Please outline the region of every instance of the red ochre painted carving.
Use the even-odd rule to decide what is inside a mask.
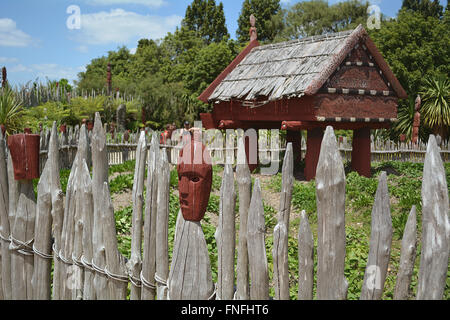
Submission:
[[[380,98],[368,96],[347,96],[337,95],[319,94],[315,97],[318,108],[316,113],[318,116],[329,117],[341,117],[370,118],[380,118],[389,119],[397,117],[397,99],[393,97],[386,97]]]
[[[32,132],[26,129],[25,134],[17,134],[8,137],[8,146],[10,150],[14,171],[14,176],[15,180],[31,180],[39,177],[39,162],[40,140],[40,135],[34,134],[28,134]]]
[[[180,153],[177,166],[179,181],[179,195],[182,214],[185,220],[190,221],[201,221],[205,214],[209,199],[212,183],[212,168],[210,156],[204,145],[200,141],[201,139],[196,131],[191,130],[194,136],[189,143],[184,146]]]
[[[355,67],[343,66],[334,76],[327,87],[335,88],[358,89],[363,89],[381,91],[388,91],[390,90],[376,69],[372,67],[363,66],[359,67]]]

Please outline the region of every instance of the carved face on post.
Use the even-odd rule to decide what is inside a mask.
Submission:
[[[182,213],[185,220],[192,221],[200,221],[204,216],[209,199],[212,182],[212,166],[209,154],[205,153],[205,146],[197,139],[197,135],[194,134],[194,138],[181,150],[177,166],[179,181],[180,204]]]
[[[415,111],[419,111],[421,106],[421,100],[420,96],[417,96],[416,100],[415,101]]]

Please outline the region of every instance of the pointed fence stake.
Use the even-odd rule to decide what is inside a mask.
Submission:
[[[63,208],[63,194],[61,190],[59,168],[58,169],[59,159],[59,150],[56,121],[54,122],[51,133],[48,149],[48,157],[38,184],[37,199],[37,205],[35,229],[35,239],[33,248],[35,253],[34,260],[34,272],[32,281],[33,285],[33,299],[38,300],[50,300],[51,296],[51,266],[53,257],[52,252],[51,240],[52,232],[52,213]]]
[[[316,189],[318,224],[318,244],[317,253],[318,257],[317,268],[317,298],[320,300],[345,300],[347,296],[348,283],[344,276],[346,248],[345,219],[345,185],[346,185],[344,168],[339,150],[338,150],[333,128],[328,125],[324,135],[317,167],[316,178]]]
[[[7,300],[11,300],[12,298],[11,294],[12,290],[11,285],[11,253],[9,249],[10,226],[9,217],[9,193],[8,178],[7,157],[6,142],[0,129],[0,195],[2,195],[0,198],[0,245],[1,249],[0,253],[1,269],[0,283],[1,287],[0,291],[3,293],[2,299]]]
[[[417,300],[429,300],[442,299],[446,283],[450,245],[449,199],[446,175],[439,149],[434,136],[430,134],[424,166],[422,188],[422,240],[420,264],[417,293]]]
[[[288,251],[288,243],[289,223],[292,194],[293,184],[293,154],[292,143],[288,143],[284,159],[282,171],[282,188],[280,196],[280,207],[278,215],[278,223],[274,229],[274,239],[273,254],[274,270],[275,298],[277,300],[289,300],[290,296],[289,287]]]
[[[108,283],[107,275],[103,271],[106,265],[106,256],[103,229],[103,218],[104,202],[102,198],[103,188],[103,184],[108,181],[108,158],[106,142],[106,134],[101,123],[100,114],[96,112],[94,126],[91,139],[92,159],[93,168],[92,169],[92,187],[94,211],[93,222],[93,258],[92,265],[96,272],[94,279],[94,286],[96,293],[96,299],[101,300],[109,300]]]
[[[158,175],[157,164],[159,157],[159,139],[156,133],[153,133],[152,138],[148,162],[147,179],[147,188],[145,208],[144,229],[144,247],[142,273],[140,277],[142,282],[142,291],[141,300],[154,300],[156,295],[156,284],[154,279],[156,270],[156,228],[157,206],[158,182]]]
[[[307,215],[304,209],[301,213],[301,220],[299,228],[298,241],[298,250],[299,272],[298,295],[298,300],[313,300],[314,268],[314,241]]]
[[[143,197],[144,185],[145,168],[147,153],[147,146],[146,142],[145,131],[141,131],[141,132],[136,152],[136,160],[132,196],[133,209],[132,218],[132,230],[131,253],[131,257],[127,264],[129,269],[132,282],[130,300],[141,300],[141,286],[140,274],[142,270],[142,241],[143,219],[143,207],[144,201]]]
[[[403,234],[400,262],[400,266],[397,275],[396,285],[394,295],[394,300],[407,300],[410,295],[410,288],[416,256],[417,242],[417,221],[416,208],[414,205],[410,212]]]
[[[371,233],[369,254],[360,298],[362,300],[380,300],[382,296],[390,257],[390,253],[392,241],[392,221],[390,211],[390,200],[387,183],[387,174],[383,170],[379,177],[379,182],[372,211]]]
[[[248,220],[248,247],[249,261],[250,279],[251,283],[250,288],[250,300],[269,300],[269,286],[268,267],[265,243],[265,227],[264,210],[259,179],[255,179],[250,206]]]
[[[247,234],[248,218],[248,214],[251,197],[251,177],[246,158],[244,141],[242,135],[238,139],[237,161],[236,170],[236,180],[238,185],[239,199],[239,233],[238,248],[236,272],[237,280],[237,286],[235,300],[249,300],[250,296],[249,289],[249,276]]]
[[[234,293],[234,282],[235,278],[234,271],[235,245],[235,207],[236,197],[234,183],[234,174],[231,164],[226,164],[224,171],[221,189],[220,205],[219,224],[216,233],[216,240],[218,251],[218,274],[217,295],[217,299],[224,300],[229,300],[233,299]]]
[[[161,150],[157,168],[158,172],[158,183],[157,206],[156,229],[156,268],[155,279],[157,283],[157,300],[167,300],[167,281],[169,274],[168,240],[169,196],[170,188],[170,172],[166,149],[165,148]]]

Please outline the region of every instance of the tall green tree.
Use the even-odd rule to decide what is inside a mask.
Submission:
[[[426,17],[430,17],[441,18],[443,14],[443,6],[440,5],[439,0],[403,0],[402,9],[414,11],[420,13]]]
[[[236,32],[238,41],[242,44],[248,42],[250,39],[250,15],[253,14],[256,18],[256,25],[258,37],[258,40],[262,42],[270,42],[274,40],[279,31],[280,25],[273,24],[272,19],[281,9],[280,0],[244,0],[238,21],[238,28]]]
[[[364,24],[367,20],[367,9],[369,5],[368,1],[352,0],[329,5],[328,1],[322,0],[312,0],[297,3],[286,9],[281,10],[273,19],[277,23],[284,26],[277,36],[276,41],[295,39],[308,36],[319,35],[326,33],[341,31],[354,28],[359,24]]]
[[[433,77],[439,74],[449,75],[450,71],[450,52],[448,45],[450,42],[450,24],[448,19],[438,19],[434,17],[426,17],[419,13],[412,11],[403,9],[400,10],[396,19],[382,22],[380,30],[369,30],[369,34],[398,79],[409,95],[416,96],[420,89],[424,84],[424,79],[428,76]]]
[[[195,31],[196,35],[200,37],[208,44],[215,42],[219,42],[223,40],[226,40],[230,37],[226,25],[225,16],[222,1],[217,6],[215,0],[194,0],[186,9],[185,17],[182,21],[182,26],[190,30]]]

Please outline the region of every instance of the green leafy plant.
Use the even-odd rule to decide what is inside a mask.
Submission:
[[[440,75],[435,77],[428,77],[425,79],[425,83],[421,92],[423,104],[422,103],[421,111],[423,118],[423,123],[433,130],[434,134],[440,134],[440,136],[447,139],[450,125],[450,81],[447,76]]]
[[[6,134],[11,134],[22,129],[24,127],[24,123],[21,120],[21,116],[23,112],[22,106],[22,102],[11,88],[8,85],[0,89],[0,124],[4,125],[6,129]]]

